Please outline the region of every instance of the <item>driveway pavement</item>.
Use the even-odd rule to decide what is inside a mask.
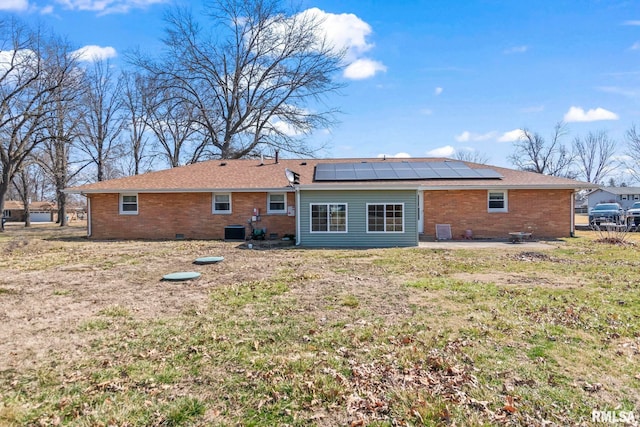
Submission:
[[[510,243],[509,241],[489,240],[447,240],[445,241],[419,242],[419,248],[444,249],[452,250],[459,249],[473,249],[496,248],[522,250],[536,250],[553,249],[564,242],[559,241],[555,242],[531,241],[526,241],[522,243]]]

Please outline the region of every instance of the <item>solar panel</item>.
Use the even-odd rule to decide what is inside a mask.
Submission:
[[[319,181],[361,181],[384,180],[418,180],[441,179],[499,179],[503,176],[493,169],[471,169],[465,163],[456,161],[452,162],[411,162],[407,161],[399,162],[381,162],[341,163],[320,163],[316,165],[314,180]]]

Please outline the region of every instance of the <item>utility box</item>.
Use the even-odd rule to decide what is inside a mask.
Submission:
[[[230,226],[225,226],[225,230],[224,237],[225,240],[240,240],[244,241],[245,237],[246,229],[244,225],[228,225]]]

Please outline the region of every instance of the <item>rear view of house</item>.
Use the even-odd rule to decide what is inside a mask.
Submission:
[[[418,159],[286,159],[263,161],[251,159],[231,160],[214,160],[166,170],[70,188],[66,192],[84,194],[88,200],[88,234],[94,239],[207,239],[248,238],[255,229],[262,230],[267,237],[278,238],[294,234],[297,244],[305,246],[360,247],[416,246],[420,238],[435,238],[437,224],[446,224],[453,238],[472,235],[477,238],[504,238],[512,231],[534,232],[536,236],[552,238],[571,236],[574,230],[573,215],[574,192],[592,185],[573,180],[460,161],[428,158]]]

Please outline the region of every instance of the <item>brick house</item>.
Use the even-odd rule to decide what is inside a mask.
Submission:
[[[40,201],[36,201],[29,204],[29,213],[31,222],[53,222],[57,221],[58,210],[56,202]],[[24,222],[26,216],[25,207],[22,201],[7,200],[4,205],[4,209],[1,215],[9,222]]]
[[[574,230],[574,192],[593,186],[584,182],[474,163],[440,159],[286,159],[262,161],[253,159],[207,161],[177,168],[79,186],[65,191],[85,195],[88,200],[88,235],[96,239],[216,239],[249,237],[252,229],[263,229],[271,239],[293,234],[297,244],[308,246],[365,247],[416,246],[421,237],[436,238],[436,224],[447,224],[454,240],[470,232],[474,238],[507,238],[510,231],[532,232],[539,237],[554,238],[571,236]]]

